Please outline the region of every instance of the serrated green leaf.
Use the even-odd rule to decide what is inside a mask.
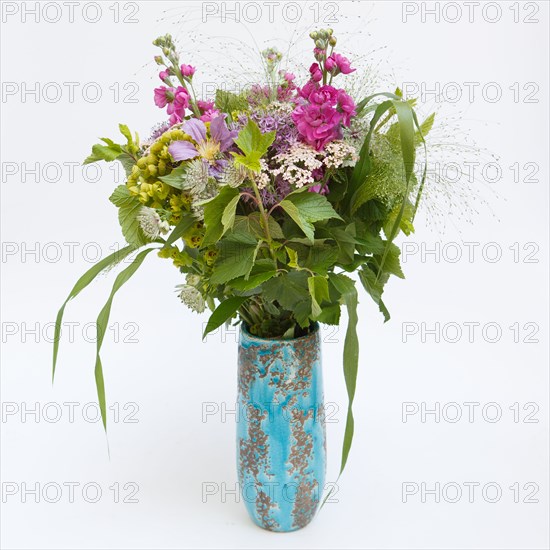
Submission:
[[[228,186],[224,186],[220,190],[217,196],[204,204],[204,221],[206,229],[205,235],[203,241],[204,246],[215,244],[222,236],[224,228],[222,222],[222,218],[226,207],[235,197],[239,195],[239,191]]]
[[[142,231],[137,217],[140,211],[143,206],[137,198],[133,196],[125,185],[119,185],[108,199],[119,208],[118,216],[123,235],[128,243],[137,247],[142,246],[148,242]]]
[[[254,264],[255,257],[257,252],[258,243],[254,236],[243,233],[232,233],[220,241],[219,246],[220,252],[219,256],[214,265],[210,281],[212,285],[222,284],[241,276],[248,277]]]
[[[240,195],[238,194],[232,198],[225,208],[223,212],[221,220],[223,227],[222,236],[229,230],[233,228],[234,223],[235,219],[237,205],[240,199]]]
[[[87,164],[95,162],[102,160],[109,162],[116,160],[123,152],[121,146],[116,144],[110,145],[105,145],[97,144],[92,147],[92,153],[84,160],[83,164]]]
[[[327,199],[322,195],[315,193],[302,192],[289,194],[279,205],[292,219],[302,230],[311,243],[314,241],[314,227],[312,223],[332,218],[341,219]]]
[[[182,164],[174,169],[169,174],[164,176],[158,177],[159,180],[168,185],[177,189],[182,190],[185,179],[184,178],[185,173],[188,167],[186,164]]]

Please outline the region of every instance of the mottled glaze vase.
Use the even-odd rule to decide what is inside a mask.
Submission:
[[[272,531],[287,532],[302,528],[311,521],[321,500],[325,477],[326,461],[326,449],[320,336],[318,326],[309,335],[292,340],[264,339],[253,336],[242,325],[239,342],[237,452],[238,472],[242,498],[251,518],[258,526]]]

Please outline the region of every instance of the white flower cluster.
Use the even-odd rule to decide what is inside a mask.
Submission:
[[[298,188],[315,182],[312,173],[313,171],[322,167],[323,163],[317,157],[321,154],[305,143],[296,143],[289,151],[275,156],[274,159],[277,163],[281,163],[279,167],[271,171],[274,176],[281,175],[284,180]]]
[[[163,221],[155,209],[143,206],[140,210],[137,216],[137,219],[142,230],[145,236],[151,239],[156,239],[161,234],[165,234],[169,231],[170,227],[167,221]]]
[[[359,158],[357,154],[356,148],[352,145],[343,141],[334,141],[326,145],[324,152],[326,156],[323,160],[323,164],[328,168],[338,168],[341,166],[353,166],[357,162]]]
[[[304,143],[298,143],[292,146],[288,152],[277,155],[273,159],[281,165],[270,172],[275,176],[281,175],[283,179],[297,188],[301,188],[305,185],[311,184],[315,182],[312,172],[317,169],[324,167],[328,169],[336,169],[344,165],[352,166],[357,162],[358,158],[356,150],[352,145],[342,141],[334,141],[326,145],[324,151],[317,151],[310,146]]]
[[[261,170],[259,174],[254,174],[254,180],[256,184],[259,189],[264,189],[269,185],[271,181],[269,168],[265,159],[260,159]]]

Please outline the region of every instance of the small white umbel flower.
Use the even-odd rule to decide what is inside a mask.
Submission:
[[[169,230],[169,226],[168,222],[162,220],[155,209],[143,206],[136,217],[145,236],[151,239],[155,239],[162,234],[166,234]]]

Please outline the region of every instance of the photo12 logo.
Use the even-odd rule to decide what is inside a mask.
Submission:
[[[214,20],[224,23],[228,22],[245,23],[250,24],[262,21],[272,23],[279,21],[295,24],[305,19],[315,24],[319,23],[328,24],[337,24],[339,20],[338,15],[340,8],[340,2],[298,2],[294,1],[236,2],[216,2],[202,2],[202,23]]]
[[[12,22],[41,24],[70,23],[85,23],[96,24],[103,21],[113,23],[135,24],[140,22],[138,16],[140,9],[138,2],[95,2],[65,1],[61,2],[51,1],[46,2],[42,1],[28,2],[0,1],[1,19],[3,24]]]

